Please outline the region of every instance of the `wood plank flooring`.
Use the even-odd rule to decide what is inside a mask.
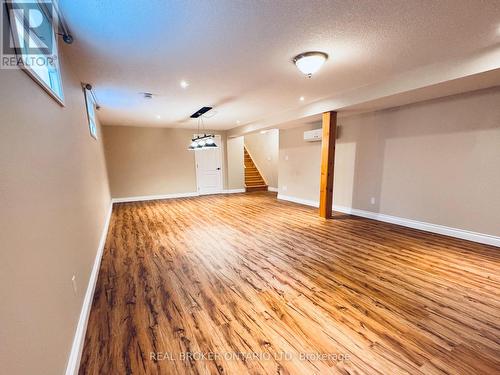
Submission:
[[[319,218],[316,209],[277,200],[272,193],[251,193],[120,204],[115,205],[89,321],[79,374],[421,374],[500,374],[500,249],[337,213],[331,222]]]

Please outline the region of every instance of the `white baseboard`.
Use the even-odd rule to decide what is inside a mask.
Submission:
[[[227,194],[240,193],[244,193],[245,191],[245,189],[243,188],[241,189],[229,189],[223,190],[222,194]]]
[[[456,228],[409,219],[368,211],[356,209],[349,207],[334,205],[332,210],[339,212],[371,219],[403,226],[462,239],[489,245],[500,247],[500,237]],[[278,194],[278,199],[289,201],[315,207],[319,207],[319,202],[314,200],[309,200]]]
[[[276,187],[268,187],[268,191],[274,192],[278,192],[278,188]]]
[[[246,189],[225,189],[217,193],[204,194],[200,194],[197,192],[177,193],[160,195],[137,196],[114,198],[112,199],[112,203],[119,203],[134,202],[155,200],[172,199],[178,198],[193,197],[204,195],[223,194],[244,193]]]
[[[177,193],[161,195],[136,196],[116,198],[112,198],[112,203],[120,203],[131,202],[144,201],[155,200],[168,199],[188,197],[194,197],[200,195],[196,192],[189,192],[185,193]]]
[[[306,205],[308,206],[319,207],[319,203],[318,201],[305,199],[285,195],[281,194],[277,194],[277,199],[288,201],[300,204]]]
[[[484,244],[500,247],[500,237],[490,235],[466,230],[449,227],[441,225],[404,218],[378,213],[334,205],[333,209],[336,211],[354,215],[403,226],[430,232],[467,240]]]
[[[112,202],[109,207],[102,231],[97,251],[86,292],[84,298],[71,350],[65,374],[68,375],[74,375],[78,374],[79,366],[81,358],[87,326],[98,276],[109,226],[112,212]]]

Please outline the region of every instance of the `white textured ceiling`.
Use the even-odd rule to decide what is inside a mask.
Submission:
[[[418,0],[295,1],[289,0],[259,1],[221,0],[217,1],[113,0],[60,0],[62,11],[75,38],[75,43],[64,50],[82,81],[93,83],[101,108],[98,115],[104,125],[186,127],[197,126],[188,116],[203,106],[214,106],[213,116],[205,121],[208,127],[215,129],[229,129],[242,125],[256,123],[331,97],[339,98],[361,88],[383,83],[415,69],[431,64],[463,58],[500,45],[500,0]],[[317,49],[329,54],[330,58],[322,69],[311,80],[303,77],[290,61],[297,53]],[[154,92],[154,100],[144,100],[139,92]],[[185,91],[178,84],[184,78],[190,85]],[[306,97],[304,103],[298,100],[300,96]]]

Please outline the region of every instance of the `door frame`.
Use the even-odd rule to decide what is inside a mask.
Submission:
[[[195,160],[196,182],[197,192],[199,195],[203,195],[218,194],[224,192],[224,169],[223,146],[222,139],[221,135],[214,135],[216,144],[220,147],[214,149],[219,152],[220,168],[220,177],[219,175],[220,188],[218,191],[212,192],[201,192],[200,187],[200,176],[197,159],[197,153],[204,152],[203,150],[194,150],[195,154]],[[193,134],[193,138],[197,137],[199,134]]]

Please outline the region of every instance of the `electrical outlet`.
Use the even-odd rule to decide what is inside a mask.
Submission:
[[[373,205],[374,205],[376,201],[375,198],[376,197],[371,197],[370,203]]]
[[[77,290],[76,275],[73,275],[71,280],[72,282],[73,290],[75,295],[77,294]]]
[[[289,160],[288,154],[287,156],[286,154],[284,159],[287,161]]]

